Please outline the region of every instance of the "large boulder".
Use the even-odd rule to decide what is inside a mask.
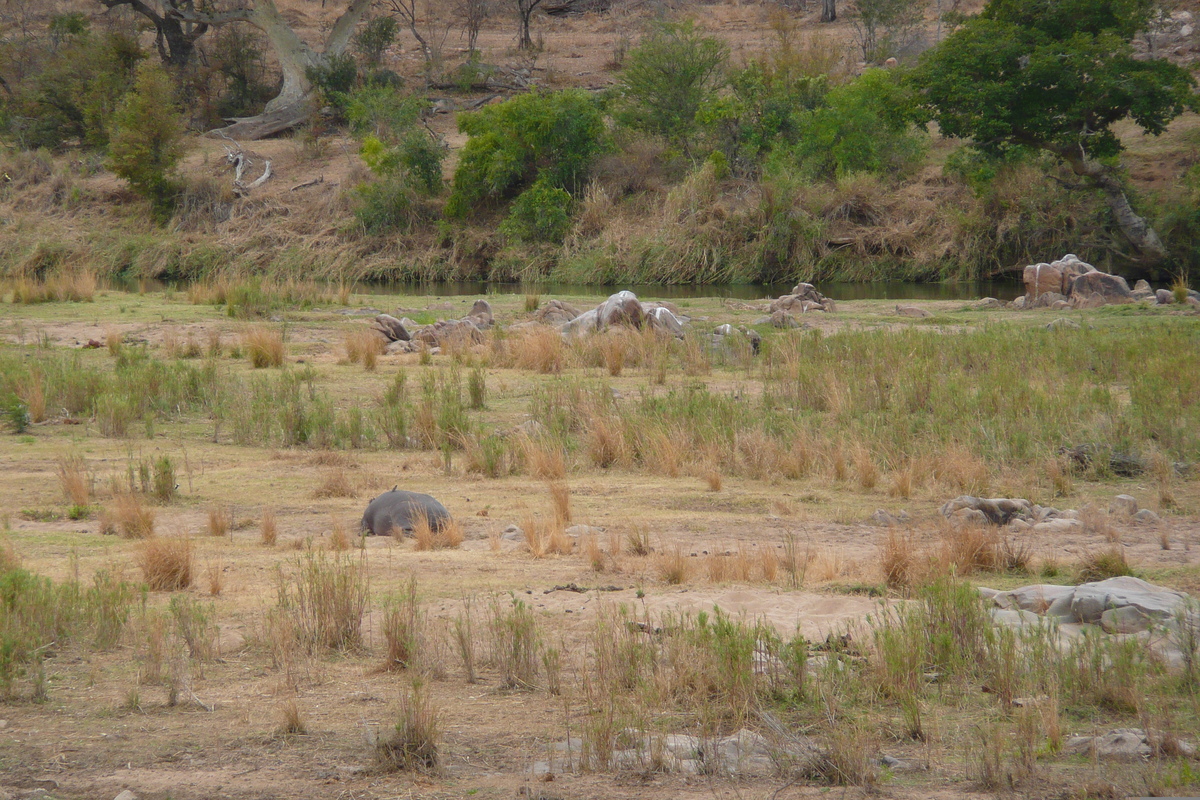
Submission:
[[[1143,580],[1129,576],[1123,576],[1092,583],[1083,584],[1075,588],[1072,604],[1072,612],[1077,622],[1086,623],[1100,623],[1105,612],[1111,609],[1134,608],[1149,619],[1161,622],[1173,619],[1188,598],[1185,594],[1153,585]]]
[[[494,318],[490,304],[484,299],[478,299],[474,303],[469,313],[464,319],[469,320],[480,330],[485,330],[492,327],[494,323]]]
[[[417,331],[413,338],[424,343],[429,347],[435,346],[440,347],[449,341],[460,338],[473,344],[480,344],[484,342],[484,337],[482,332],[470,318],[465,318],[460,320],[442,320],[426,326]]]
[[[402,341],[406,342],[411,340],[411,333],[403,322],[403,321],[387,314],[378,314],[374,320],[375,328],[381,333],[391,342]]]
[[[1036,296],[1031,302],[1027,300],[1026,307],[1033,308],[1055,307],[1057,303],[1066,303],[1067,299],[1064,295],[1056,291],[1048,291]]]
[[[594,332],[600,329],[599,321],[600,317],[599,309],[591,309],[575,317],[561,326],[560,330],[564,336],[578,338]]]
[[[798,283],[789,293],[772,301],[769,308],[770,312],[774,313],[780,311],[788,313],[831,312],[837,310],[834,301],[818,292],[812,284],[804,283]]]
[[[645,318],[647,324],[653,329],[680,338],[684,336],[684,329],[682,321],[668,308],[661,306],[649,308]]]
[[[1047,293],[1063,294],[1063,271],[1045,262],[1026,266],[1023,272],[1023,280],[1027,296],[1035,299]]]
[[[1058,270],[1062,277],[1062,288],[1057,291],[1067,296],[1071,294],[1073,282],[1077,277],[1097,271],[1095,267],[1081,260],[1073,254],[1067,254],[1061,259],[1050,264],[1052,268]]]
[[[538,308],[535,317],[537,321],[549,325],[560,326],[580,316],[580,311],[573,306],[557,299],[552,299]]]
[[[427,519],[431,528],[435,531],[441,530],[451,519],[449,512],[441,503],[429,495],[401,490],[395,488],[376,497],[368,504],[361,521],[362,530],[372,535],[390,535],[394,530],[411,533],[420,517]]]
[[[610,296],[598,309],[598,324],[602,328],[614,325],[627,325],[638,328],[643,324],[644,316],[642,305],[631,291],[624,290]]]
[[[1072,280],[1070,294],[1073,299],[1078,297],[1087,298],[1088,303],[1093,295],[1099,295],[1106,304],[1125,303],[1134,302],[1133,294],[1124,278],[1097,271],[1092,271],[1080,275]]]

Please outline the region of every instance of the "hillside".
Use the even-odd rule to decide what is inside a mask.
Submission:
[[[571,228],[561,244],[524,244],[498,232],[505,208],[486,208],[449,226],[438,219],[445,196],[428,201],[409,230],[366,231],[354,211],[362,201],[355,188],[373,179],[358,153],[359,143],[340,125],[322,119],[276,139],[242,144],[259,171],[268,159],[274,175],[262,186],[238,196],[226,158],[232,143],[192,133],[180,171],[187,187],[180,210],[164,228],[150,223],[142,202],[105,168],[102,154],[72,146],[32,154],[6,145],[0,207],[6,230],[0,246],[0,268],[11,275],[80,266],[104,274],[181,279],[227,270],[358,280],[488,279],[658,283],[908,279],[931,280],[992,276],[1069,251],[1132,276],[1145,271],[1129,262],[1098,194],[1071,188],[1072,181],[1025,164],[1008,169],[982,190],[945,168],[961,144],[931,135],[923,159],[901,174],[857,174],[831,181],[796,182],[752,173],[705,176],[702,166],[671,154],[661,141],[625,138],[593,167],[590,185],[573,203]],[[861,72],[852,5],[832,24],[819,23],[819,5],[786,9],[774,3],[625,3],[603,13],[534,16],[533,31],[542,48],[534,55],[514,51],[515,21],[507,14],[493,13],[478,34],[480,61],[490,69],[490,85],[460,91],[451,87],[467,52],[455,20],[422,15],[417,28],[433,46],[435,79],[426,85],[424,52],[408,30],[401,29],[380,64],[432,105],[424,124],[448,148],[442,171],[449,182],[467,137],[457,129],[460,113],[533,87],[603,92],[618,80],[621,61],[654,19],[691,19],[728,45],[730,66],[771,57],[785,41],[807,69],[830,73],[836,83]],[[1173,258],[1156,269],[1158,279],[1189,271],[1193,259],[1188,172],[1197,155],[1196,117],[1188,113],[1158,137],[1143,136],[1133,124],[1119,131],[1128,151],[1123,161],[1136,204],[1167,235]],[[10,46],[23,30],[42,30],[57,13],[80,12],[96,26],[127,27],[139,20],[79,1],[11,6],[4,21]],[[1191,66],[1200,44],[1182,4],[1137,47]],[[334,2],[280,0],[283,17],[304,39],[317,44],[342,10]],[[938,36],[933,7],[900,55],[901,66]],[[193,124],[212,123],[213,99],[201,91],[187,106]],[[260,43],[264,81],[271,80],[270,50]],[[144,24],[139,27],[144,47],[153,44]]]

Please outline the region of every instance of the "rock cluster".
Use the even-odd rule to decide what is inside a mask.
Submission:
[[[1098,625],[1106,632],[1116,634],[1134,634],[1149,630],[1152,626],[1175,627],[1187,608],[1188,595],[1151,584],[1135,577],[1123,576],[1076,586],[1034,585],[1003,592],[981,589],[981,593],[990,599],[996,621],[1008,624],[1022,624],[1040,617],[1051,617],[1062,625]]]
[[[387,353],[412,352],[420,347],[439,348],[452,338],[461,337],[473,344],[484,342],[483,331],[493,327],[494,319],[490,304],[484,298],[475,301],[469,313],[460,319],[442,320],[423,326],[407,318],[398,319],[388,314],[378,314],[374,320],[374,328],[388,340]]]
[[[1054,309],[1077,308],[1093,308],[1105,305],[1149,301],[1159,304],[1169,304],[1175,301],[1174,295],[1166,290],[1154,291],[1146,281],[1138,281],[1132,291],[1123,277],[1102,272],[1073,254],[1068,254],[1051,263],[1040,263],[1026,266],[1022,274],[1026,294],[1012,302],[1011,307],[1021,309],[1049,308]],[[1200,293],[1188,291],[1188,302],[1200,306]]]
[[[790,293],[771,301],[768,315],[755,320],[755,324],[770,324],[778,328],[793,328],[802,327],[794,316],[814,312],[832,312],[836,310],[836,305],[833,299],[827,297],[818,292],[812,284],[800,283],[793,287]]]
[[[641,303],[633,292],[621,291],[612,295],[595,308],[578,314],[559,326],[565,338],[580,337],[616,326],[653,329],[680,338],[684,335],[684,326],[689,320],[686,316],[680,315],[674,305],[663,302]],[[559,303],[554,312],[555,317],[575,310],[564,303]]]

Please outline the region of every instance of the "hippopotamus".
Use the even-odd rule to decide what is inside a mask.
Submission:
[[[383,493],[369,502],[361,521],[361,528],[372,535],[389,535],[394,528],[410,534],[413,530],[415,521],[423,514],[428,520],[432,530],[439,531],[450,519],[450,514],[442,504],[429,495],[401,490],[394,486],[393,490]]]

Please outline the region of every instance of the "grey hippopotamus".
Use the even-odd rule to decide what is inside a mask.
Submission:
[[[373,535],[390,535],[394,528],[411,534],[416,520],[422,515],[427,518],[432,529],[438,532],[450,519],[450,514],[442,504],[429,495],[394,489],[375,497],[368,505],[361,520],[361,528]]]

